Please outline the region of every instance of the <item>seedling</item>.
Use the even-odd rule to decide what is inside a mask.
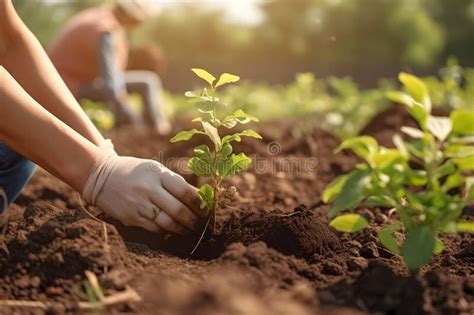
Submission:
[[[418,272],[421,266],[429,262],[435,254],[442,252],[444,248],[443,242],[437,237],[441,233],[474,232],[474,223],[461,220],[463,209],[467,204],[474,201],[474,177],[467,175],[474,170],[474,110],[454,110],[449,117],[436,117],[431,115],[431,101],[426,87],[423,82],[416,77],[402,72],[399,77],[405,88],[405,92],[389,92],[388,97],[392,100],[405,106],[408,111],[418,124],[419,128],[404,127],[400,130],[412,140],[406,142],[396,133],[393,138],[395,149],[390,149],[380,146],[374,138],[367,136],[362,136],[345,140],[337,150],[349,149],[355,152],[364,162],[357,165],[355,170],[334,180],[323,193],[323,201],[333,204],[328,214],[332,220],[330,225],[342,232],[355,232],[367,227],[368,223],[365,218],[357,214],[348,214],[337,216],[341,212],[360,205],[387,207],[395,209],[399,222],[384,227],[378,231],[378,237],[382,245],[395,254],[400,254],[411,272]],[[397,232],[405,232],[398,238],[393,234]]]
[[[209,86],[198,93],[188,91],[184,94],[192,100],[201,114],[203,115],[192,120],[201,124],[201,128],[180,132],[170,140],[172,143],[189,140],[195,135],[199,134],[207,136],[211,141],[213,145],[210,147],[204,144],[195,147],[193,156],[188,162],[189,169],[197,176],[210,178],[210,184],[205,184],[198,190],[202,200],[202,207],[210,210],[213,223],[215,228],[215,221],[216,213],[223,202],[233,194],[232,190],[225,190],[221,188],[223,180],[246,170],[251,164],[251,159],[243,153],[234,153],[232,143],[241,141],[243,137],[262,138],[258,133],[250,129],[221,137],[218,132],[223,128],[232,129],[238,124],[247,124],[251,122],[258,122],[257,118],[247,114],[240,109],[222,118],[218,115],[225,105],[216,95],[217,89],[227,84],[234,83],[241,79],[237,76],[226,73],[222,74],[218,79],[204,69],[191,69],[198,77],[207,82]]]
[[[86,279],[83,283],[84,293],[79,291],[79,296],[87,300],[87,302],[79,302],[79,309],[87,313],[91,312],[94,314],[103,314],[107,308],[123,304],[141,302],[142,300],[138,293],[132,288],[127,285],[124,291],[113,293],[109,295],[105,295],[105,291],[98,281],[97,277],[93,272],[85,271]]]

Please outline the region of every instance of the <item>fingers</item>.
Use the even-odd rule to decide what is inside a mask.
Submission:
[[[175,234],[184,235],[189,234],[190,230],[189,230],[169,216],[166,212],[162,211],[159,211],[158,215],[156,217],[154,222],[160,227],[168,232]]]
[[[209,210],[205,208],[201,210],[201,199],[198,193],[196,188],[190,185],[180,176],[171,172],[164,172],[161,177],[161,182],[164,188],[172,195],[179,200],[184,204],[192,211],[197,215],[202,218],[207,218],[209,214]]]
[[[151,232],[153,232],[157,233],[161,231],[161,229],[159,225],[154,221],[144,217],[139,217],[134,220],[135,221],[133,225],[136,226],[143,228]]]
[[[154,205],[148,205],[144,207],[140,207],[138,210],[138,214],[142,217],[146,218],[153,221],[157,215],[158,213],[158,211]]]
[[[130,226],[135,226],[143,228],[151,232],[157,233],[163,231],[174,234],[185,235],[190,233],[190,230],[172,218],[166,213],[158,208],[153,204],[149,203],[148,205],[140,208],[135,215],[132,216],[132,218],[122,221],[125,225]]]
[[[151,195],[151,200],[155,205],[169,216],[175,221],[191,230],[195,231],[199,229],[200,221],[199,217],[185,205],[164,189],[159,189],[152,197]]]

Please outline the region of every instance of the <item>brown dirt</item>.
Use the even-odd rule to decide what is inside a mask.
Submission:
[[[72,189],[40,170],[12,209],[12,221],[8,226],[5,241],[9,254],[0,248],[0,299],[30,300],[46,302],[48,310],[5,307],[0,303],[0,314],[51,314],[74,313],[78,311],[77,301],[84,300],[82,283],[86,269],[96,273],[107,295],[120,291],[128,285],[136,289],[144,301],[111,308],[107,313],[127,312],[145,314],[362,314],[378,312],[384,314],[474,314],[474,238],[467,234],[443,237],[446,249],[416,277],[410,277],[399,259],[382,248],[376,237],[376,231],[388,218],[385,209],[356,209],[372,223],[371,228],[353,235],[339,234],[328,228],[327,207],[320,202],[321,190],[337,175],[350,169],[357,161],[352,155],[332,153],[338,142],[334,136],[317,129],[306,131],[304,136],[291,135],[292,122],[263,124],[262,129],[266,140],[261,144],[252,141],[245,150],[259,153],[265,173],[255,165],[250,172],[240,175],[225,184],[237,186],[240,196],[231,205],[220,211],[217,224],[218,234],[206,238],[192,258],[187,255],[193,244],[192,240],[175,239],[113,224],[107,223],[108,244],[104,242],[103,224],[92,219],[81,209],[78,197]],[[168,165],[179,171],[179,158],[185,156],[190,149],[184,145],[170,146],[168,140],[143,130],[123,129],[111,134],[120,153],[149,158],[157,157],[164,162],[176,158]],[[288,168],[287,160],[315,166],[309,169]],[[269,150],[276,142],[280,147],[278,155]],[[191,175],[185,176],[197,185],[199,180]],[[180,253],[179,257],[169,253]]]

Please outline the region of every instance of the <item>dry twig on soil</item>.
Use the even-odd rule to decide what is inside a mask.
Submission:
[[[110,247],[108,241],[108,231],[106,222],[103,221],[98,218],[88,211],[85,207],[79,194],[77,194],[80,207],[89,217],[98,222],[102,224],[103,230],[103,235],[104,239],[103,248],[105,252],[107,260],[108,261],[112,260],[111,259],[110,252]],[[108,273],[108,267],[104,265],[104,273]]]

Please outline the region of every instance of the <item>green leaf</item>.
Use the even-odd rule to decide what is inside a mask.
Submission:
[[[220,136],[219,136],[217,128],[216,128],[209,123],[207,122],[201,122],[205,132],[214,144],[216,149],[216,151],[220,151],[222,144],[222,142]]]
[[[435,240],[436,236],[434,232],[428,227],[424,226],[416,226],[411,230],[407,232],[406,238],[403,244],[401,252],[406,265],[410,271],[414,272],[418,272],[420,268],[431,260],[435,247]]]
[[[225,177],[225,176],[229,176],[231,170],[233,165],[233,161],[231,156],[230,158],[230,156],[233,150],[231,145],[228,143],[224,143],[220,152],[219,153],[218,158],[216,162],[217,175]]]
[[[254,122],[258,122],[259,121],[257,117],[250,115],[244,112],[243,110],[239,109],[235,111],[233,115],[240,123],[245,124],[252,121]]]
[[[364,204],[370,207],[393,207],[393,202],[389,197],[385,196],[370,196],[365,200]]]
[[[442,187],[444,192],[448,192],[450,190],[454,188],[456,188],[463,184],[465,181],[465,177],[457,173],[454,174],[452,174],[447,177]]]
[[[226,158],[233,152],[233,148],[232,147],[229,143],[224,143],[226,144],[223,144],[221,151],[220,150],[219,155]]]
[[[423,104],[426,114],[431,114],[431,101],[429,95],[427,86],[420,79],[413,75],[403,72],[399,74],[399,79],[403,84],[407,92],[412,96],[414,100],[422,104]]]
[[[450,140],[451,143],[468,144],[474,144],[474,136],[462,136],[460,137],[452,137]]]
[[[322,194],[322,200],[324,203],[328,203],[333,201],[340,193],[344,186],[349,176],[350,175],[341,175],[332,181],[325,189]]]
[[[182,131],[180,132],[172,138],[170,140],[171,143],[173,143],[181,141],[185,141],[189,140],[196,134],[203,134],[203,132],[196,129],[191,129],[193,130],[186,131]]]
[[[201,97],[195,93],[196,92],[190,91],[186,91],[185,94],[186,97],[192,98],[196,98]]]
[[[474,200],[474,177],[470,176],[465,179],[466,185],[466,200],[469,202],[473,202]]]
[[[474,135],[474,110],[464,109],[459,109],[451,112],[450,117],[452,121],[453,127],[453,132],[458,134],[465,135]]]
[[[448,145],[444,152],[447,157],[462,158],[473,156],[474,156],[474,146],[472,145],[465,145],[454,143]]]
[[[233,141],[235,141],[240,142],[242,136],[251,137],[259,139],[262,139],[262,137],[256,132],[252,130],[247,130],[231,135],[226,136],[222,139],[222,143],[229,143]]]
[[[339,232],[352,233],[357,232],[365,228],[369,225],[367,220],[362,216],[358,214],[346,214],[337,217],[330,222],[330,226],[334,228]]]
[[[88,300],[94,303],[98,303],[99,301],[99,299],[96,294],[91,283],[87,281],[84,281],[83,286],[84,284],[85,293],[87,297]]]
[[[420,126],[424,127],[426,123],[426,119],[428,115],[423,105],[415,100],[410,96],[404,93],[395,91],[387,93],[387,97],[391,100],[398,103],[404,105],[407,110],[410,114],[420,125]]]
[[[229,158],[221,158],[216,161],[216,174],[221,177],[224,177],[233,176],[229,174],[232,174],[231,169],[232,171],[232,160],[229,156]]]
[[[409,169],[407,173],[408,177],[408,181],[410,185],[417,186],[422,186],[426,185],[428,181],[428,177],[426,171],[422,170],[413,170]]]
[[[201,186],[198,192],[202,200],[201,207],[201,209],[206,208],[210,209],[209,210],[213,211],[215,206],[214,201],[214,188],[208,184],[204,184],[206,185]]]
[[[427,122],[427,127],[430,132],[441,142],[445,141],[451,132],[453,128],[453,126],[450,118],[445,117],[441,117],[429,116]]]
[[[238,76],[227,73],[225,73],[221,75],[215,86],[215,88],[219,88],[218,87],[226,84],[238,82],[240,79],[240,77]]]
[[[241,153],[237,155],[236,154],[232,154],[231,158],[232,164],[231,169],[224,175],[227,176],[232,176],[248,169],[252,162],[252,160],[243,153]]]
[[[210,162],[212,159],[210,148],[206,145],[201,145],[197,147],[196,147],[193,151],[196,156],[204,159],[208,159]]]
[[[445,248],[445,247],[444,243],[440,239],[436,237],[435,240],[435,245],[433,250],[433,254],[437,255],[443,252]]]
[[[243,153],[237,154],[239,155],[233,154],[229,158],[219,159],[217,162],[218,175],[222,177],[229,177],[239,173],[248,169],[252,162],[252,160]]]
[[[404,127],[401,127],[401,131],[411,137],[417,139],[422,138],[424,135],[423,131],[419,129],[406,126],[402,126]]]
[[[206,71],[207,70],[196,68],[192,68],[194,69],[191,69],[198,77],[204,80],[210,84],[212,86],[214,82],[216,79],[213,75]]]
[[[200,98],[201,96],[196,94],[195,92],[191,91],[187,91],[186,93],[185,91],[185,96],[191,98]]]
[[[246,114],[244,111],[239,109],[240,110],[235,111],[233,114],[228,116],[223,120],[222,125],[225,127],[230,129],[234,127],[237,123],[246,124],[253,121],[254,122],[258,122],[259,120],[254,116]]]
[[[238,122],[236,118],[234,116],[230,115],[230,116],[225,117],[223,121],[222,122],[222,126],[226,127],[226,128],[230,129],[234,128],[237,124]]]
[[[470,157],[460,158],[454,158],[453,161],[458,167],[461,171],[470,171],[474,170],[474,156],[468,156]]]
[[[213,112],[215,108],[215,104],[214,102],[206,101],[199,101],[195,103],[195,104],[199,112],[206,113],[211,113]]]
[[[440,166],[434,170],[433,175],[434,177],[438,179],[454,173],[456,172],[456,168],[452,161],[450,160],[448,160]]]
[[[256,132],[257,131],[251,130],[245,130],[241,132],[240,131],[239,135],[242,136],[250,137],[260,139],[262,139],[261,135]]]
[[[395,134],[392,139],[393,142],[395,146],[400,152],[404,157],[408,158],[409,156],[409,151],[405,143],[402,138],[399,134]]]
[[[457,224],[457,230],[458,232],[462,232],[474,234],[474,222],[470,221],[458,221]]]
[[[340,144],[336,150],[336,153],[342,150],[346,149],[350,149],[354,151],[358,156],[368,161],[370,160],[370,156],[378,150],[378,144],[376,140],[372,137],[368,136],[358,136],[360,137],[351,138],[344,141]]]
[[[198,157],[194,157],[190,159],[189,158],[187,165],[189,168],[195,175],[204,177],[209,176],[211,175],[212,171],[212,165],[209,160],[204,158]]]
[[[409,108],[413,107],[415,102],[415,100],[409,95],[405,93],[397,91],[391,91],[386,94],[386,97],[396,103],[398,103],[404,105]]]
[[[346,175],[347,177],[340,192],[336,198],[335,198],[333,206],[330,209],[328,213],[329,218],[335,217],[338,213],[342,211],[350,208],[358,204],[365,198],[366,188],[370,182],[371,178],[370,171],[357,169]]]
[[[391,252],[395,254],[399,254],[400,252],[400,246],[399,241],[393,236],[394,232],[398,231],[402,228],[402,224],[401,223],[397,223],[392,225],[385,227],[381,229],[377,232],[378,236],[379,239],[382,245]]]
[[[376,152],[373,156],[373,162],[376,168],[379,169],[383,169],[394,164],[402,162],[406,160],[406,159],[400,151],[396,149],[391,149],[381,148],[380,150]]]

